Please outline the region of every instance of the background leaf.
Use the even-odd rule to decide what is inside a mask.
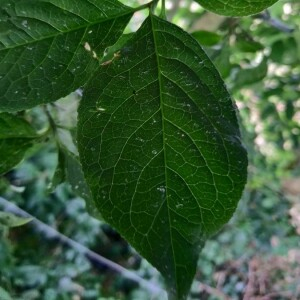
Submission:
[[[197,2],[206,9],[207,9],[217,14],[228,16],[246,16],[256,14],[262,11],[277,2],[279,0],[258,0],[260,1],[254,0],[213,0],[209,1],[207,0],[194,0]]]
[[[193,31],[192,36],[203,46],[212,46],[219,43],[222,38],[223,37],[214,32],[211,32],[203,30],[199,30],[194,32]]]
[[[229,220],[235,210],[246,180],[246,170],[247,162],[246,153],[240,142],[240,136],[234,106],[217,71],[199,45],[193,38],[178,27],[151,15],[139,30],[118,53],[117,57],[108,64],[103,65],[86,88],[79,110],[78,144],[83,170],[97,206],[106,221],[114,227],[147,259],[162,272],[168,283],[171,298],[183,299],[188,291],[195,273],[198,256],[205,240]]]
[[[20,1],[14,0],[1,0],[0,23],[0,111],[15,111],[33,107],[39,104],[54,101],[69,94],[86,83],[99,64],[98,59],[102,57],[105,49],[117,41],[132,15],[133,9],[127,7],[115,0],[105,0],[97,1],[77,0],[75,6],[74,1],[52,0],[43,1],[39,0]]]
[[[1,113],[0,116],[0,175],[7,172],[20,162],[23,158],[27,150],[33,145],[34,141],[35,141],[41,138],[32,127],[23,118],[6,113]]]
[[[262,61],[256,66],[251,68],[244,68],[237,71],[235,75],[235,79],[234,83],[235,85],[235,89],[238,89],[242,87],[262,81],[266,75],[268,71],[268,59],[264,57]]]
[[[16,227],[24,225],[32,220],[31,218],[27,218],[19,217],[11,213],[5,212],[0,211],[0,225],[8,227]],[[1,293],[0,295],[1,296]]]

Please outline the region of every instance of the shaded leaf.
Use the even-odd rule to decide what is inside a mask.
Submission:
[[[239,88],[262,81],[265,77],[268,71],[268,59],[264,58],[258,66],[252,68],[248,68],[240,69],[236,74],[234,82],[234,86],[236,89]]]
[[[6,113],[1,113],[0,116],[0,175],[5,173],[12,169],[16,165],[22,160],[27,150],[32,147],[33,143],[39,140],[40,136],[36,132],[23,118]]]
[[[78,157],[69,152],[65,152],[65,157],[66,179],[73,189],[74,193],[85,200],[87,212],[92,216],[99,219],[102,219],[100,212],[96,209],[95,204],[92,199],[91,193],[85,179],[80,162]]]
[[[64,182],[66,178],[65,163],[65,156],[63,151],[62,151],[59,146],[58,151],[58,159],[56,168],[54,174],[50,183],[48,187],[49,192],[53,192],[56,188],[59,185]]]
[[[258,0],[260,1],[254,0],[194,0],[206,9],[211,11],[217,14],[228,16],[246,16],[256,14],[260,12],[269,7],[279,0]]]
[[[270,55],[270,59],[275,62],[281,64],[292,65],[298,63],[299,61],[298,55],[299,51],[299,47],[296,41],[293,37],[289,37],[289,38],[283,40],[279,40],[277,41],[272,44],[272,49]]]
[[[218,44],[221,40],[222,36],[216,33],[208,31],[203,30],[199,30],[192,33],[192,36],[203,46],[212,46]]]
[[[64,182],[68,182],[71,186],[74,193],[85,200],[87,210],[90,215],[96,218],[102,218],[99,212],[96,208],[91,196],[88,185],[86,183],[82,169],[79,159],[76,155],[65,148],[61,145],[59,145],[58,154],[58,163],[49,188],[50,192],[54,191],[55,188],[60,184]]]
[[[66,180],[69,182],[72,187],[74,192],[79,196],[84,199],[87,200],[91,199],[91,197],[89,189],[84,178],[84,177],[81,165],[79,161],[79,157],[77,157],[71,153],[64,150],[65,160],[66,176]]]
[[[32,107],[42,103],[54,101],[66,95],[84,85],[99,65],[98,58],[101,58],[105,49],[117,41],[132,15],[133,9],[127,7],[115,0],[76,0],[76,6],[72,0],[30,0],[26,1],[8,0],[1,0],[0,23],[0,110],[7,111],[14,111]]]
[[[87,86],[79,108],[78,147],[84,173],[97,207],[106,221],[114,227],[147,259],[162,273],[168,282],[171,299],[184,299],[189,289],[195,273],[199,251],[208,237],[222,227],[230,218],[235,210],[246,180],[246,170],[247,162],[246,153],[241,144],[235,110],[230,97],[217,71],[199,45],[191,36],[174,25],[151,15],[120,51],[120,55],[109,64],[102,66]]]
[[[36,137],[37,135],[36,131],[31,127],[31,125],[22,118],[8,113],[0,113],[0,139],[16,138],[20,138],[24,137],[29,138]]]
[[[249,52],[251,53],[263,50],[264,48],[264,46],[260,43],[256,41],[252,40],[241,40],[243,39],[239,40],[235,44],[238,49],[239,50],[243,52]]]
[[[229,46],[228,45],[224,45],[222,48],[212,55],[213,58],[212,59],[217,69],[220,73],[222,78],[224,79],[228,77],[230,74],[232,67],[232,65],[230,61],[230,57],[232,52]]]

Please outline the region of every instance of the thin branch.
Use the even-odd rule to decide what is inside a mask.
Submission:
[[[280,31],[287,33],[292,33],[294,30],[295,29],[291,27],[284,23],[280,20],[271,16],[269,11],[267,10],[265,10],[265,11],[253,17],[256,17],[260,19],[261,19],[273,27],[279,30]]]
[[[157,286],[149,281],[147,281],[135,273],[100,255],[81,244],[75,241],[61,233],[57,231],[53,228],[37,219],[31,215],[14,204],[10,202],[2,197],[0,197],[0,204],[4,209],[6,211],[27,218],[31,218],[33,219],[30,223],[37,231],[45,235],[49,239],[58,239],[62,243],[72,248],[82,255],[89,257],[98,262],[106,266],[110,269],[120,274],[120,275],[137,283],[142,287],[148,290],[153,297],[160,297],[157,299],[163,299],[166,292],[161,288]]]

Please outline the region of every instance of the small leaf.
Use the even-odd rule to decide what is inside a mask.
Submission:
[[[265,77],[268,71],[268,60],[269,59],[265,58],[256,66],[257,67],[240,69],[236,74],[234,82],[234,88],[236,89],[252,84],[262,81]]]
[[[256,14],[271,6],[279,0],[194,0],[206,9],[211,11],[217,14],[228,16],[246,16]]]
[[[0,225],[8,227],[16,227],[24,225],[32,221],[32,218],[27,218],[19,217],[11,213],[5,212],[0,211]]]
[[[199,253],[206,239],[222,227],[230,218],[235,210],[246,180],[247,159],[245,150],[241,145],[235,109],[231,99],[217,71],[197,42],[188,34],[171,23],[150,15],[143,25],[119,51],[119,55],[108,64],[102,66],[86,87],[79,109],[78,140],[78,147],[84,173],[97,207],[105,220],[118,230],[131,244],[163,274],[167,281],[171,299],[184,299],[188,292],[195,273]]]
[[[85,179],[80,162],[78,157],[69,152],[65,151],[65,159],[66,175],[66,179],[73,189],[74,193],[85,200],[87,212],[92,216],[98,219],[102,219],[102,216],[96,208],[94,203],[92,199],[91,193]]]
[[[223,45],[223,47],[219,50],[217,50],[215,54],[211,55],[213,56],[212,61],[213,59],[214,64],[217,68],[217,69],[220,73],[222,78],[224,79],[228,77],[230,74],[232,67],[232,65],[230,61],[230,57],[232,52],[229,46],[230,45]]]
[[[0,139],[17,138],[35,138],[37,135],[36,131],[31,127],[31,125],[22,118],[8,113],[0,113]]]
[[[290,37],[283,40],[279,40],[273,43],[271,47],[270,59],[275,62],[279,64],[291,65],[295,64],[299,64],[299,60],[298,56],[299,50],[300,47],[296,41],[293,37]]]
[[[26,1],[10,0],[1,0],[0,25],[0,111],[15,111],[33,107],[39,104],[54,101],[69,94],[78,88],[84,85],[99,65],[98,58],[102,58],[105,49],[116,42],[126,26],[133,13],[133,9],[125,6],[115,0],[90,1],[86,0],[76,0],[76,4],[71,0],[30,0]]]
[[[60,184],[66,181],[70,184],[74,193],[85,200],[87,210],[90,215],[96,218],[101,218],[100,212],[96,209],[90,193],[89,188],[85,180],[81,165],[78,157],[63,146],[59,144],[58,157],[58,164],[51,183],[49,187],[49,191],[51,192]]]
[[[252,40],[239,40],[236,42],[236,46],[238,49],[239,50],[243,52],[249,52],[251,53],[263,50],[264,48],[264,46],[260,43],[256,41]]]
[[[59,185],[64,182],[66,178],[65,165],[65,156],[63,151],[59,148],[58,149],[58,159],[56,168],[54,174],[50,183],[48,187],[48,191],[51,192],[53,192],[56,188]]]
[[[212,46],[218,44],[221,40],[222,36],[216,33],[208,31],[203,30],[199,30],[192,33],[192,36],[203,46]]]
[[[31,125],[22,118],[6,113],[0,113],[0,175],[5,173],[12,169],[16,165],[22,160],[27,150],[32,147],[33,143],[39,140],[40,136],[36,132],[31,126]]]
[[[90,192],[85,180],[80,162],[79,161],[79,157],[77,157],[71,153],[64,150],[65,158],[66,178],[75,193],[76,194],[82,198],[89,201],[91,198]]]

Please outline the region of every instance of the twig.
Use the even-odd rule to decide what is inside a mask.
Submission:
[[[255,16],[256,17],[263,20],[264,21],[273,27],[279,30],[280,31],[287,33],[292,33],[294,30],[294,28],[290,27],[281,21],[281,20],[274,18],[271,16],[269,11],[267,10],[265,10],[265,11]]]
[[[142,287],[148,290],[153,297],[160,297],[157,299],[162,299],[165,297],[161,295],[166,293],[163,289],[157,286],[149,281],[147,281],[135,273],[130,271],[123,267],[89,249],[81,244],[75,241],[64,235],[48,225],[35,218],[31,215],[14,204],[5,199],[0,196],[0,204],[4,209],[5,211],[13,213],[26,218],[31,218],[33,219],[30,223],[36,230],[43,234],[50,239],[58,239],[62,243],[72,248],[81,254],[91,258],[96,261],[106,266],[112,270],[120,274],[120,275],[138,283]]]

